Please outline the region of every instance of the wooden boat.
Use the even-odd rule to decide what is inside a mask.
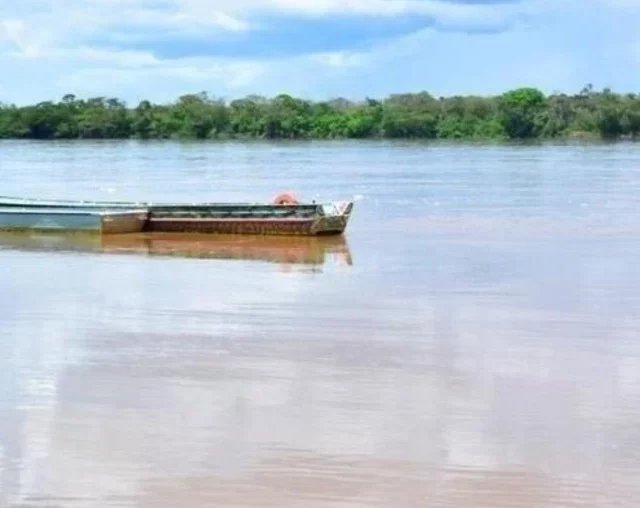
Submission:
[[[88,234],[69,235],[62,233],[51,233],[45,234],[17,232],[0,232],[0,250],[12,250],[32,252],[64,252],[179,257],[205,259],[257,261],[276,263],[284,266],[299,265],[321,266],[332,259],[342,265],[352,265],[352,259],[349,247],[344,236],[329,236],[303,237],[236,235],[214,235],[159,233],[146,233],[104,236]]]
[[[321,235],[342,234],[346,229],[353,207],[353,202],[311,203],[300,203],[292,194],[280,194],[270,203],[163,203],[141,202],[91,201],[46,200],[0,197],[0,207],[38,210],[42,209],[85,210],[108,210],[113,211],[133,208],[146,210],[148,215],[142,230],[147,232],[242,234],[297,235]]]
[[[132,209],[106,210],[86,208],[56,208],[0,207],[0,230],[4,231],[73,232],[87,232],[103,234],[116,234],[141,232],[148,219],[148,212],[144,209]]]

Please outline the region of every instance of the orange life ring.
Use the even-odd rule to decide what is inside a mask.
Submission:
[[[295,205],[299,203],[293,194],[289,193],[281,193],[276,196],[272,202],[276,205]]]

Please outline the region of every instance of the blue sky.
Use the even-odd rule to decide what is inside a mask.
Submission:
[[[0,4],[0,101],[20,104],[61,98],[66,92],[82,96],[117,96],[132,104],[144,98],[166,103],[185,93],[207,91],[210,95],[229,99],[253,93],[265,95],[288,93],[313,99],[381,97],[393,93],[427,90],[435,95],[470,94],[494,94],[518,86],[536,86],[548,93],[556,91],[577,92],[587,83],[622,91],[640,92],[640,0],[24,0]]]

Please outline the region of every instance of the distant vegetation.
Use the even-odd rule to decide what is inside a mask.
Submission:
[[[67,94],[60,102],[46,102],[24,107],[0,104],[0,138],[59,139],[106,139],[129,138],[154,139],[187,138],[204,139],[251,138],[262,139],[351,138],[454,139],[535,139],[572,137],[637,138],[640,133],[640,94],[617,94],[608,89],[596,91],[589,85],[575,95],[557,94],[546,96],[536,88],[519,88],[494,97],[458,96],[436,98],[426,92],[392,95],[382,100],[367,99],[361,103],[340,99],[323,102],[312,102],[285,95],[269,98],[253,96],[227,102],[211,98],[205,93],[181,96],[175,103],[161,105],[143,101],[132,110],[116,98],[94,98],[83,100]]]

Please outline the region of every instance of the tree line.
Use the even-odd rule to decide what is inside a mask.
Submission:
[[[80,99],[73,95],[66,95],[58,102],[49,101],[22,107],[0,103],[0,138],[47,139],[174,139],[178,138],[211,139],[245,138],[272,139],[394,138],[413,139],[533,139],[576,137],[600,137],[606,139],[637,138],[640,131],[640,94],[618,94],[606,88],[598,92],[588,85],[575,95],[559,94],[546,95],[536,88],[526,87],[514,89],[497,96],[456,96],[436,98],[427,92],[390,95],[382,100],[368,99],[358,102],[341,99],[314,102],[282,94],[272,98],[250,96],[228,102],[210,97],[206,92],[184,95],[171,104],[153,104],[145,99],[132,109],[119,99],[103,97]]]

